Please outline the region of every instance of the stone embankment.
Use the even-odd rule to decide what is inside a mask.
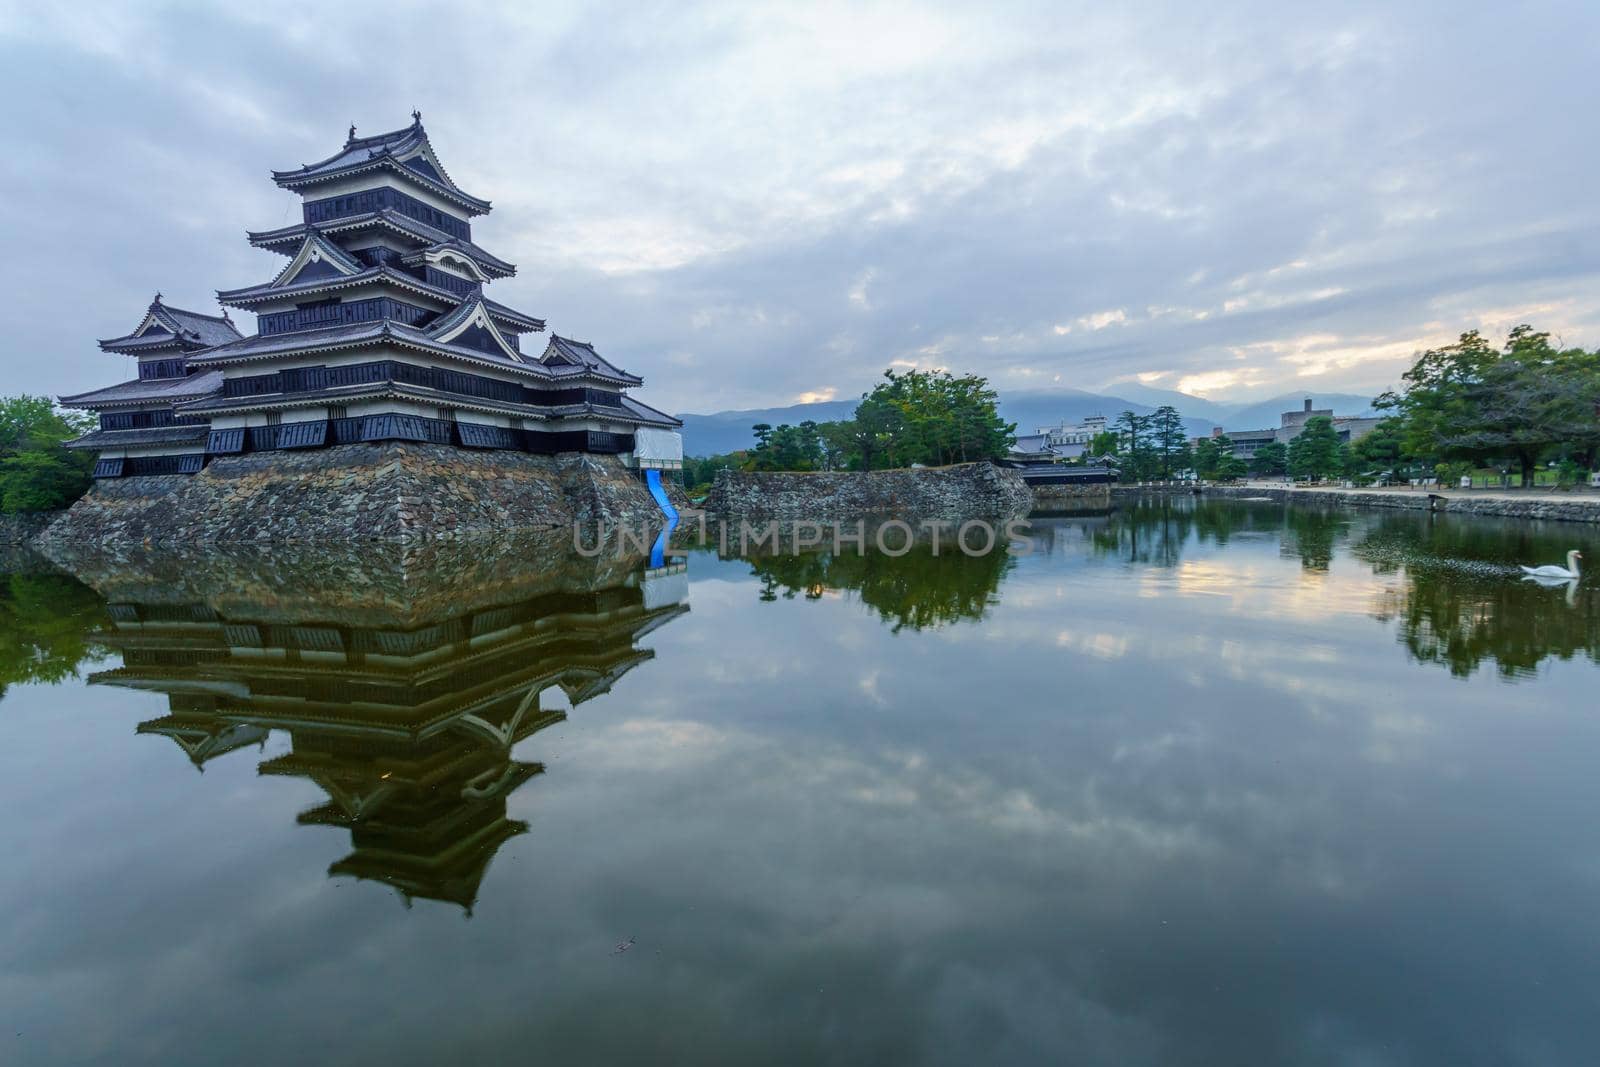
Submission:
[[[308,620],[377,627],[404,627],[561,591],[610,589],[622,584],[646,557],[618,550],[583,558],[573,549],[573,533],[565,528],[499,535],[473,536],[470,541],[433,539],[374,545],[369,542],[238,543],[188,546],[178,544],[50,545],[51,561],[111,601],[152,605],[205,604],[224,615],[249,617],[262,622],[305,624]]]
[[[1454,490],[1439,494],[1415,489],[1325,489],[1246,486],[1213,486],[1202,489],[1202,498],[1252,498],[1322,507],[1361,507],[1429,511],[1547,521],[1600,522],[1600,496],[1578,495],[1567,497],[1538,492],[1507,492]],[[1136,486],[1117,486],[1112,489],[1112,501],[1166,492],[1192,493],[1189,487],[1162,490]]]
[[[643,484],[615,458],[582,454],[544,456],[502,451],[472,451],[428,444],[389,443],[349,445],[314,451],[261,453],[216,458],[199,474],[103,480],[37,539],[42,546],[60,545],[285,543],[290,542],[408,542],[544,529],[625,525],[637,528],[660,527],[663,517]]]
[[[63,515],[64,511],[43,511],[0,515],[0,545],[7,546],[30,545],[54,521]]]
[[[906,520],[939,519],[1008,518],[1026,513],[1033,508],[1033,495],[1017,473],[983,461],[945,467],[859,472],[749,472],[725,470],[718,473],[703,510],[713,518],[756,518],[786,522],[845,522],[874,517],[895,518]]]

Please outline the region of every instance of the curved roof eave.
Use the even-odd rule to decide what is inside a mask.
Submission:
[[[450,184],[432,179],[427,175],[407,166],[392,155],[386,153],[321,172],[298,171],[273,173],[275,183],[285,189],[294,191],[325,182],[353,177],[371,171],[384,169],[413,182],[421,188],[455,203],[474,216],[487,215],[492,209],[492,202],[464,192]]]
[[[309,228],[325,234],[373,226],[387,226],[410,237],[436,245],[453,242],[481,268],[495,277],[510,277],[516,274],[516,265],[501,259],[469,241],[463,241],[426,224],[402,215],[390,208],[319,223],[312,227],[302,222],[274,230],[260,231],[246,231],[247,240],[254,246],[293,255]],[[280,245],[294,245],[293,250],[284,250]]]

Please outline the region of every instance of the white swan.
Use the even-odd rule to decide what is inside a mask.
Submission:
[[[1567,555],[1567,566],[1563,568],[1555,565],[1547,565],[1535,568],[1522,566],[1521,570],[1528,576],[1542,579],[1575,580],[1580,577],[1579,561],[1583,555],[1577,550],[1570,550]]]

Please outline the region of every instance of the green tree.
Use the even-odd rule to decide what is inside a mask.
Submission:
[[[1307,421],[1300,434],[1291,441],[1288,450],[1288,470],[1297,477],[1325,478],[1340,472],[1346,467],[1343,448],[1331,419],[1326,416],[1315,416]]]
[[[822,423],[818,432],[823,470],[840,470],[848,468],[859,451],[860,441],[860,428],[855,419]]]
[[[1184,469],[1189,465],[1189,445],[1181,414],[1171,405],[1162,405],[1148,418],[1153,446],[1157,456],[1157,463],[1162,477],[1169,478],[1177,471]]]
[[[1232,481],[1244,476],[1246,467],[1243,461],[1234,456],[1234,443],[1225,434],[1203,439],[1195,445],[1193,452],[1193,463],[1196,474],[1201,478],[1220,481]]]
[[[1106,430],[1094,435],[1087,446],[1086,455],[1097,457],[1117,456],[1119,447],[1119,435],[1114,430]]]
[[[1404,461],[1404,434],[1400,419],[1386,419],[1361,438],[1352,443],[1348,451],[1348,463],[1346,474],[1357,479],[1366,479],[1384,472],[1393,472],[1400,469]]]
[[[92,480],[84,462],[61,448],[47,452],[26,452],[10,456],[0,461],[0,511],[8,514],[49,510],[67,507],[87,490]]]
[[[872,391],[864,395],[854,414],[856,454],[852,465],[865,469],[906,466],[917,463],[935,465],[1004,457],[1013,439],[1015,425],[1005,423],[998,415],[998,395],[984,378],[975,375],[955,376],[945,371],[921,371],[897,372],[890,368]]]
[[[1463,461],[1480,464],[1504,461],[1520,469],[1523,486],[1531,486],[1536,466],[1545,455],[1562,452],[1592,464],[1600,439],[1595,412],[1600,400],[1600,353],[1574,349],[1559,350],[1550,344],[1548,335],[1521,324],[1511,331],[1504,346],[1497,350],[1475,330],[1462,334],[1456,343],[1421,353],[1404,376],[1403,391],[1380,396],[1378,406],[1394,411],[1402,420],[1401,443],[1406,454],[1431,462]]]
[[[686,490],[693,492],[708,486],[714,482],[717,472],[724,469],[745,470],[749,463],[749,453],[745,450],[739,450],[731,453],[701,457],[687,457],[684,462],[684,483]]]
[[[1150,481],[1160,474],[1161,461],[1157,451],[1152,417],[1137,415],[1130,410],[1121,413],[1114,424],[1120,437],[1118,453],[1121,473],[1125,478],[1135,481]]]
[[[60,409],[47,397],[22,395],[13,397],[0,398],[0,453],[12,453],[46,451],[93,429],[96,423],[94,416]]]
[[[774,471],[803,471],[827,469],[829,457],[822,426],[808,419],[797,426],[785,424],[773,427],[768,424],[756,425],[757,446],[749,452],[745,465],[748,469]]]
[[[24,395],[0,399],[0,511],[8,513],[54,509],[66,506],[84,493],[91,483],[92,457],[84,452],[64,449],[63,443],[94,428],[95,417],[57,409],[49,398]]]
[[[1218,462],[1214,475],[1215,480],[1226,482],[1236,481],[1244,477],[1247,472],[1247,465],[1243,460],[1234,455],[1230,446],[1222,455]]]
[[[1269,477],[1285,474],[1289,468],[1289,456],[1287,446],[1279,442],[1274,441],[1259,447],[1255,452],[1250,462],[1251,472],[1259,476]]]

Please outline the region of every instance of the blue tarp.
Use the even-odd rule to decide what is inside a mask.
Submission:
[[[652,546],[650,568],[658,568],[664,565],[665,551],[668,541],[678,522],[679,514],[668,498],[661,483],[660,470],[652,468],[646,470],[646,479],[648,487],[659,508],[667,518],[667,524]]]

